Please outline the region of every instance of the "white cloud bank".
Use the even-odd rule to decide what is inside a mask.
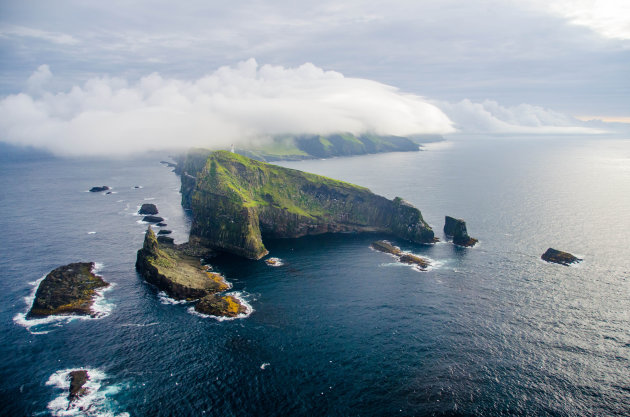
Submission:
[[[61,155],[97,154],[104,155],[126,154],[150,150],[180,148],[194,146],[215,148],[226,147],[233,143],[244,143],[274,134],[291,133],[374,132],[380,134],[406,135],[422,133],[448,133],[454,131],[451,121],[439,108],[418,96],[400,92],[396,88],[365,79],[348,78],[337,72],[323,70],[311,64],[290,68],[257,64],[255,60],[251,59],[232,67],[223,67],[195,81],[186,81],[164,78],[154,73],[132,84],[120,78],[94,78],[68,92],[54,93],[46,90],[46,84],[53,78],[49,67],[43,64],[28,80],[29,92],[7,96],[0,101],[0,141],[43,148]]]
[[[588,127],[586,123],[570,116],[537,106],[526,104],[521,104],[517,106],[505,107],[494,101],[488,99],[478,104],[466,99],[456,103],[441,102],[437,104],[449,117],[455,123],[455,127],[460,131],[466,133],[505,134],[592,134],[607,133],[606,130]]]

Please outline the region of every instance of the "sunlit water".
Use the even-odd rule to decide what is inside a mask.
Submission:
[[[470,234],[481,241],[477,248],[463,249],[444,242],[428,247],[395,240],[402,248],[433,259],[435,268],[421,273],[368,246],[382,235],[339,235],[267,242],[268,250],[284,264],[277,267],[227,256],[211,260],[255,311],[245,319],[219,321],[190,313],[190,304],[171,304],[135,273],[134,264],[146,227],[134,213],[143,202],[155,202],[178,243],[186,240],[189,220],[180,205],[179,178],[158,162],[163,156],[127,161],[70,160],[3,164],[0,168],[3,243],[0,247],[1,301],[0,415],[82,415],[76,409],[64,411],[66,390],[61,371],[86,367],[94,372],[91,415],[161,416],[314,415],[348,416],[419,415],[630,415],[630,141],[599,138],[494,139],[468,138],[427,146],[427,151],[288,163],[284,165],[360,184],[388,197],[402,196],[418,207],[441,239],[444,214],[465,218]],[[102,263],[100,274],[115,286],[104,294],[102,317],[89,320],[56,320],[25,328],[22,320],[34,283],[55,267],[80,260]],[[586,260],[576,268],[542,263],[540,256],[548,246],[578,254]],[[113,194],[86,193],[91,186],[112,185]]]

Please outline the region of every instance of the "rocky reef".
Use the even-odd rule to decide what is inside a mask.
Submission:
[[[90,378],[87,370],[74,370],[76,371],[71,371],[68,375],[70,382],[69,392],[68,399],[70,403],[74,402],[79,398],[87,393],[87,389],[84,386]]]
[[[95,265],[92,261],[83,263],[73,263],[56,268],[47,275],[38,287],[32,307],[28,313],[27,318],[42,317],[52,315],[66,315],[70,314],[87,315],[95,315],[91,309],[97,289],[110,285],[92,272]]]
[[[241,314],[245,314],[248,312],[246,307],[239,301],[239,299],[231,295],[226,295],[222,296],[212,294],[214,295],[209,295],[201,299],[195,306],[195,311],[204,314],[223,317],[236,317]]]
[[[467,230],[465,221],[461,219],[457,219],[449,216],[445,216],[444,232],[448,237],[452,237],[453,243],[459,246],[470,247],[474,246],[478,241],[478,240],[469,236]]]
[[[154,215],[158,214],[158,210],[156,205],[151,203],[144,203],[145,204],[142,204],[140,210],[139,208],[138,214],[145,215]]]
[[[195,150],[180,162],[178,169],[182,182],[182,204],[193,211],[191,237],[197,238],[203,245],[252,259],[259,259],[268,253],[263,242],[263,237],[290,238],[326,233],[345,232],[383,232],[418,243],[431,243],[435,241],[433,231],[423,219],[419,210],[398,197],[392,200],[376,195],[366,188],[320,176],[264,163],[233,153],[221,151],[211,153]]]
[[[161,217],[152,215],[148,215],[143,217],[142,221],[150,223],[160,223],[164,221],[165,220]]]
[[[149,226],[145,235],[143,247],[137,252],[136,269],[147,281],[167,293],[170,297],[180,300],[194,300],[202,298],[209,294],[227,290],[229,286],[221,275],[208,271],[200,262],[199,257],[188,255],[186,246],[168,245],[160,245],[153,230]]]
[[[111,189],[109,186],[104,185],[102,186],[95,186],[93,187],[88,191],[93,192],[100,192],[107,191]]]
[[[560,264],[566,266],[576,263],[578,263],[583,260],[569,253],[557,250],[549,247],[541,257],[541,259],[547,262]]]
[[[383,240],[372,242],[372,247],[377,250],[383,252],[393,255],[397,257],[399,262],[415,266],[421,270],[426,270],[430,266],[430,262],[426,259],[410,253],[404,252],[398,247],[393,245],[390,242]]]

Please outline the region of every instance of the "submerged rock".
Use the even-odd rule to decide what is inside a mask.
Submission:
[[[540,258],[548,262],[560,264],[566,266],[576,263],[578,263],[583,260],[567,252],[560,251],[552,248],[548,248],[545,252]]]
[[[247,314],[247,308],[242,304],[238,298],[230,295],[221,296],[217,295],[208,295],[200,300],[195,306],[195,310],[200,313],[210,315],[222,317],[235,317],[241,314]]]
[[[164,235],[171,234],[172,232],[171,230],[167,230],[163,229],[158,232],[158,235]]]
[[[143,203],[141,207],[138,212],[138,214],[147,215],[154,215],[158,214],[158,210],[156,205],[151,203]]]
[[[80,397],[86,394],[89,391],[84,386],[90,378],[87,370],[76,370],[70,372],[68,376],[70,380],[70,385],[68,399],[71,403]]]
[[[105,186],[95,186],[93,187],[88,191],[93,192],[98,192],[107,191],[111,189],[109,186],[103,185]]]
[[[194,300],[213,293],[227,290],[230,286],[220,274],[209,272],[201,264],[199,258],[187,255],[192,250],[186,245],[160,245],[159,240],[149,225],[146,233],[143,248],[139,250],[137,254],[136,269],[147,281],[165,292],[172,298]]]
[[[144,216],[142,220],[143,221],[150,223],[156,223],[163,222],[164,219],[162,217],[151,215],[146,215],[148,216]]]
[[[468,235],[465,221],[461,219],[457,219],[449,216],[445,216],[444,232],[448,237],[452,237],[453,243],[460,246],[471,247],[475,245],[479,240],[472,238]]]
[[[260,259],[268,253],[263,242],[263,237],[290,238],[327,233],[350,232],[384,232],[418,243],[433,243],[435,239],[433,231],[423,219],[419,210],[400,198],[390,200],[372,193],[366,188],[320,176],[264,163],[230,152],[218,151],[208,154],[198,152],[190,154],[179,166],[182,184],[182,201],[185,207],[192,209],[191,235],[200,239],[209,247],[253,259]]]
[[[426,270],[430,266],[430,262],[426,259],[416,255],[409,253],[403,252],[399,247],[392,245],[390,242],[383,240],[379,241],[372,242],[372,247],[377,250],[386,253],[393,255],[397,257],[399,262],[416,266],[422,270]]]
[[[69,314],[90,315],[94,314],[91,309],[97,289],[110,285],[92,272],[95,265],[92,261],[82,263],[72,263],[55,269],[48,274],[38,287],[32,307],[27,317],[39,317],[53,315],[64,315]]]

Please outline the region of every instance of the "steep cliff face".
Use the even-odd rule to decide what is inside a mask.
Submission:
[[[182,199],[184,206],[193,210],[191,235],[199,239],[205,245],[249,258],[258,259],[267,253],[263,241],[263,236],[287,238],[332,232],[369,231],[387,232],[418,243],[429,243],[434,241],[433,231],[424,221],[419,210],[399,198],[392,200],[376,195],[362,187],[316,175],[263,163],[237,154],[221,151],[210,153],[202,170],[197,171],[199,150],[182,163]]]

